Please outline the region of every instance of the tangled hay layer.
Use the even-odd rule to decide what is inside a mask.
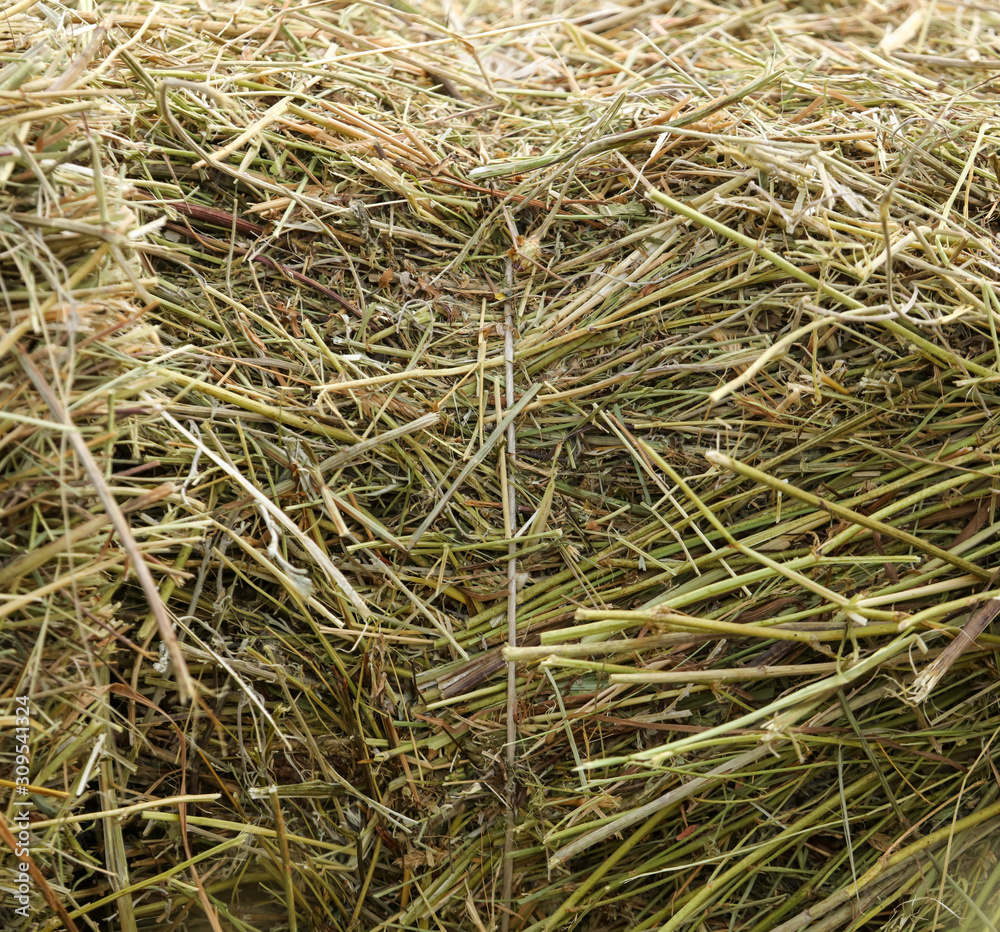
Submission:
[[[5,13],[0,91],[0,281],[3,295],[0,645],[4,715],[30,697],[32,927],[150,929],[819,930],[1000,927],[1000,774],[997,770],[996,504],[999,138],[992,124],[1000,13],[981,4],[664,3],[434,7],[428,4],[66,4],[19,0]],[[14,788],[16,746],[5,742],[0,780]]]

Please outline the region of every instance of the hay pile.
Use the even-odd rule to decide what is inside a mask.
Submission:
[[[1000,16],[991,4],[728,2],[421,4],[52,3],[18,0],[4,13],[0,75],[1,509],[3,713],[30,697],[31,919],[5,891],[1,911],[8,928],[162,930],[830,930],[1000,928],[1000,808],[997,559],[1000,161],[995,126]],[[15,870],[16,796],[6,809],[4,891]],[[0,783],[15,788],[15,744],[4,742]]]

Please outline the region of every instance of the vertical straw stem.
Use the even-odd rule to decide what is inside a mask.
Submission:
[[[516,784],[514,774],[516,759],[517,726],[516,717],[516,661],[507,660],[506,740],[507,806],[502,883],[503,911],[501,921],[501,932],[509,932],[513,878],[513,863],[512,858],[516,817]],[[510,648],[517,648],[517,562],[516,557],[517,505],[516,486],[514,480],[516,444],[516,425],[512,420],[508,423],[505,454],[507,469],[506,495],[503,503],[507,511],[508,545],[508,587],[507,600],[508,644]],[[514,406],[514,345],[513,280],[512,262],[508,258],[506,272],[508,293],[505,305],[504,334],[505,380],[505,401],[508,411]]]

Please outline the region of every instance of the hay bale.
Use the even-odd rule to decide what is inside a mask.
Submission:
[[[660,4],[438,8],[372,3],[296,6],[158,3],[95,11],[22,0],[7,11],[0,85],[0,277],[6,314],[0,339],[3,445],[0,634],[12,744],[0,780],[12,788],[5,869],[27,874],[27,906],[9,898],[0,911],[37,929],[200,929],[821,930],[998,925],[996,717],[996,449],[998,136],[989,119],[998,14],[966,5]]]

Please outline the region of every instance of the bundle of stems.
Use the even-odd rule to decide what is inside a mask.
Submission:
[[[6,10],[0,45],[0,658],[0,718],[30,702],[30,849],[34,928],[153,930],[739,930],[743,932],[1000,928],[1000,821],[997,528],[1000,133],[992,123],[1000,12],[967,3],[637,3],[380,3],[17,3]],[[11,794],[0,833],[4,870],[18,870],[16,801]],[[16,789],[17,745],[1,743],[0,786]]]

